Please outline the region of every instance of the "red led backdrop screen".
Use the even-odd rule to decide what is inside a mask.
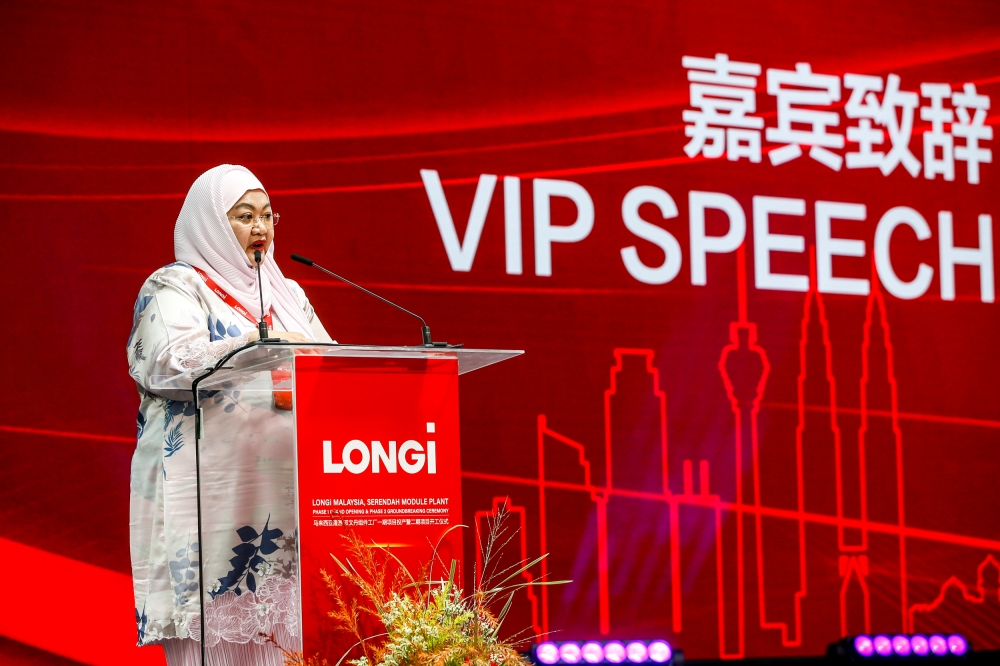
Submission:
[[[348,343],[419,344],[419,326],[404,315],[287,258],[298,251],[425,316],[438,340],[527,351],[524,356],[460,379],[464,523],[473,527],[506,505],[521,531],[503,553],[511,561],[551,553],[529,575],[574,581],[518,596],[508,627],[558,638],[667,638],[693,658],[817,654],[842,635],[864,632],[964,631],[976,648],[1000,648],[1000,394],[996,286],[1000,15],[991,2],[767,3],[103,3],[49,2],[6,2],[0,116],[5,340],[0,511],[3,548],[27,551],[23,618],[63,617],[65,639],[4,619],[6,636],[51,650],[95,636],[96,627],[130,625],[128,600],[103,593],[96,571],[128,587],[128,490],[137,397],[124,360],[133,302],[145,276],[172,260],[172,226],[192,179],[216,163],[243,163],[260,177],[282,219],[274,245],[285,274],[301,282],[334,339]],[[473,531],[467,533],[465,560],[475,562]]]

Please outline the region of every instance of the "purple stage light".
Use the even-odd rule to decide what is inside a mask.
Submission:
[[[940,635],[932,635],[929,639],[929,643],[930,651],[934,654],[940,656],[946,655],[948,652],[948,647],[946,639]]]
[[[875,650],[872,638],[866,635],[859,635],[854,640],[854,648],[859,655],[863,657],[871,657],[874,653]]]
[[[538,645],[535,650],[535,654],[537,661],[550,666],[559,662],[559,649],[554,643],[546,642]]]
[[[874,637],[873,642],[875,652],[882,656],[890,656],[893,652],[892,642],[887,635],[878,635]]]
[[[621,663],[626,660],[626,651],[624,646],[619,641],[612,641],[605,644],[604,649],[605,659],[607,662],[616,664]]]
[[[966,640],[962,635],[954,634],[948,637],[947,642],[948,649],[954,656],[962,656],[968,651],[968,644]]]
[[[576,643],[570,641],[559,646],[559,657],[561,661],[567,664],[576,664],[580,662],[581,658],[581,647]]]
[[[622,664],[627,662],[633,664],[668,664],[674,655],[670,644],[664,640],[655,640],[648,643],[644,641],[631,641],[626,644],[616,640],[606,642],[590,641],[582,644],[571,641],[558,643],[550,642],[540,644],[534,649],[535,663],[547,666],[555,666],[559,664],[575,665]]]
[[[598,642],[589,642],[582,645],[581,652],[583,660],[590,664],[598,664],[604,660],[605,656],[603,647]]]
[[[911,652],[911,646],[910,639],[904,635],[897,635],[892,638],[892,648],[895,653],[900,656],[908,656]]]
[[[671,659],[672,651],[668,643],[658,640],[650,643],[648,647],[648,651],[649,659],[656,663],[666,663]]]
[[[648,649],[644,643],[637,641],[632,641],[626,647],[626,655],[629,661],[636,663],[641,663],[646,661],[648,656]]]
[[[920,656],[926,656],[930,651],[928,640],[925,636],[917,634],[911,637],[910,641],[913,654]]]

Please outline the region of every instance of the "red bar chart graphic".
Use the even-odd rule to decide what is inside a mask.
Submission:
[[[875,282],[866,301],[860,337],[859,406],[840,407],[827,308],[822,294],[813,288],[803,295],[798,332],[798,372],[794,404],[766,402],[772,367],[755,323],[748,318],[745,281],[739,280],[739,318],[729,324],[728,343],[720,351],[717,368],[730,411],[726,449],[678,459],[672,452],[665,381],[683,381],[683,377],[664,378],[653,349],[615,348],[604,394],[604,443],[580,442],[560,433],[555,424],[568,418],[544,413],[537,416],[537,476],[531,479],[467,471],[464,476],[499,487],[538,511],[515,506],[518,523],[530,536],[513,556],[525,562],[541,553],[553,554],[537,566],[537,579],[573,578],[567,588],[543,587],[530,599],[532,630],[538,638],[559,630],[564,637],[617,636],[623,631],[667,636],[699,655],[735,659],[758,654],[817,653],[841,636],[862,632],[965,631],[981,648],[1000,644],[1000,541],[920,527],[907,521],[905,476],[907,449],[902,420],[918,423],[934,416],[900,413],[892,330],[884,295]],[[477,523],[510,499],[498,494],[490,509],[476,513]],[[970,560],[981,564],[960,572],[947,568]],[[746,274],[743,249],[738,254],[738,275]]]

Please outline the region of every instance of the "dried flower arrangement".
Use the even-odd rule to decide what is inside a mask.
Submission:
[[[497,555],[513,537],[505,524],[508,513],[502,509],[490,522],[482,547],[483,557],[482,572],[474,572],[475,588],[472,594],[466,595],[456,582],[456,560],[446,567],[434,547],[430,560],[415,577],[387,547],[365,543],[354,533],[344,534],[348,556],[344,562],[332,556],[339,570],[339,577],[321,569],[321,574],[334,605],[329,615],[335,622],[334,628],[350,635],[357,642],[332,666],[340,666],[346,660],[352,666],[527,666],[517,647],[528,642],[528,638],[516,639],[527,631],[519,632],[508,638],[501,638],[500,631],[518,591],[530,585],[556,585],[571,581],[518,581],[519,577],[547,556],[499,569]],[[283,651],[286,666],[331,666],[331,662],[321,655],[308,656],[281,648],[271,636],[268,640]],[[357,592],[353,595],[346,594],[337,577],[343,578]],[[449,572],[446,578],[433,579],[434,568]],[[360,650],[360,657],[347,658]],[[502,606],[496,614],[490,609]]]

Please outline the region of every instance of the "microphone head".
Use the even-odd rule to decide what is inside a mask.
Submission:
[[[262,261],[261,253],[259,250],[254,250],[254,258],[256,263],[258,264]]]
[[[314,263],[312,260],[297,254],[291,254],[291,259],[297,262],[302,263],[308,266],[312,266]]]

